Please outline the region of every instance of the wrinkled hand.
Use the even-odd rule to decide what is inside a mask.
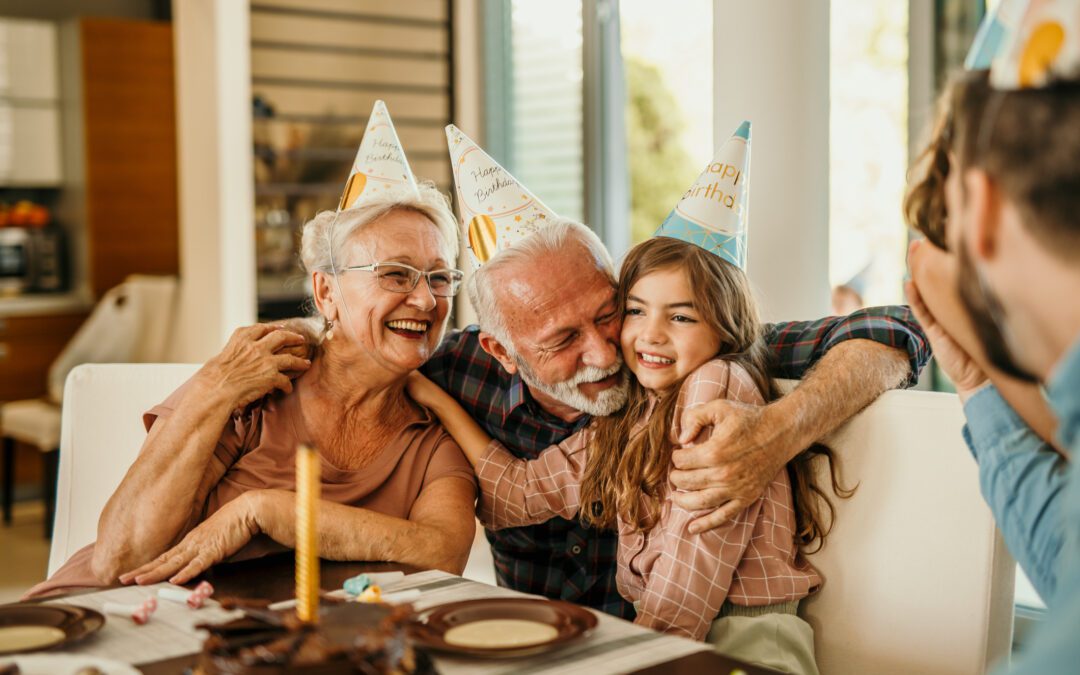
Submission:
[[[238,551],[259,532],[256,514],[257,491],[248,491],[231,501],[193,529],[175,546],[152,561],[119,577],[120,583],[146,585],[166,580],[175,584],[183,584],[197,576],[215,564],[224,560]]]
[[[672,483],[683,492],[677,492],[673,498],[678,505],[689,510],[714,510],[692,522],[689,527],[692,533],[704,532],[725,524],[759,498],[776,475],[785,465],[791,438],[785,435],[785,425],[773,423],[770,406],[753,405],[729,400],[716,400],[683,412],[681,443],[691,443],[706,427],[712,427],[709,438],[699,444],[674,450],[672,457],[675,468],[670,475]]]
[[[959,392],[963,394],[978,388],[988,381],[987,375],[969,353],[937,319],[924,301],[916,281],[921,278],[953,279],[948,276],[931,277],[923,274],[920,268],[930,265],[943,265],[945,253],[923,242],[915,241],[909,248],[909,264],[913,271],[913,280],[905,283],[905,291],[912,311],[922,327],[929,341],[938,364],[953,382]],[[944,280],[938,283],[949,283]]]
[[[286,352],[301,347],[306,348],[304,336],[266,324],[253,326],[240,328],[235,331],[221,353],[209,360],[200,371],[201,377],[208,378],[212,386],[224,388],[234,396],[234,407],[240,409],[276,390],[292,393],[292,378],[310,368],[310,360]]]

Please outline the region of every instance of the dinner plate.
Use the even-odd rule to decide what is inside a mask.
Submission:
[[[419,618],[410,626],[410,634],[416,642],[427,648],[445,652],[481,657],[496,658],[527,656],[556,649],[589,635],[597,624],[597,618],[588,610],[568,602],[526,598],[493,598],[462,601],[438,606],[420,613]],[[518,646],[489,647],[469,646],[448,643],[445,636],[450,629],[481,621],[504,621],[509,620],[536,622],[555,629],[555,636],[541,642]],[[493,630],[497,630],[497,624],[492,624]]]
[[[103,658],[68,654],[32,654],[13,657],[0,657],[0,667],[13,663],[19,667],[21,675],[77,675],[91,668],[95,669],[106,675],[140,675],[140,671],[129,665],[118,661]]]
[[[98,630],[105,624],[105,618],[99,612],[86,608],[71,605],[55,604],[18,603],[0,606],[0,654],[24,653],[43,650],[77,641]]]

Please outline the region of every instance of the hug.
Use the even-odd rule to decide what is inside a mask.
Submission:
[[[829,545],[838,505],[864,489],[824,440],[890,389],[914,385],[932,353],[955,385],[967,422],[962,435],[978,465],[979,485],[1010,552],[1050,606],[1050,617],[1010,672],[1070,673],[1080,655],[1080,479],[1071,460],[1080,449],[1080,316],[1071,292],[1080,292],[1080,53],[1063,49],[1041,69],[1011,60],[1006,46],[975,43],[971,68],[948,84],[932,139],[912,175],[903,209],[911,225],[925,237],[910,249],[909,306],[873,307],[811,321],[764,323],[746,270],[753,229],[752,124],[742,122],[650,237],[615,261],[593,230],[550,209],[455,125],[445,129],[456,185],[454,205],[431,183],[415,176],[383,102],[374,108],[337,210],[318,213],[303,226],[301,257],[311,291],[312,317],[239,328],[224,348],[169,397],[143,414],[147,440],[99,518],[97,539],[28,593],[31,598],[88,587],[192,582],[220,564],[254,559],[298,547],[293,459],[299,445],[317,448],[321,461],[317,550],[324,560],[386,562],[462,575],[483,527],[499,587],[576,604],[660,633],[704,643],[721,655],[778,672],[819,673],[814,630],[804,616],[805,600],[832,590],[809,556]],[[451,316],[463,295],[475,313],[475,323],[454,329]]]

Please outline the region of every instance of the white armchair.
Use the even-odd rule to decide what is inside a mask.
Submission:
[[[189,364],[85,364],[73,369],[67,378],[60,445],[56,516],[48,568],[49,577],[76,551],[95,540],[100,513],[138,454],[146,435],[141,415],[164,399],[197,371],[200,366]]]
[[[166,360],[173,330],[174,304],[177,280],[170,276],[131,275],[121,284],[108,291],[51,366],[48,375],[48,397],[9,402],[0,405],[0,434],[3,438],[4,467],[2,484],[3,518],[5,525],[10,523],[14,465],[13,459],[16,441],[33,447],[43,453],[43,495],[45,503],[45,535],[50,536],[52,529],[55,497],[56,451],[59,445],[64,381],[71,369],[81,363],[154,362]]]
[[[804,603],[803,614],[814,628],[818,663],[823,674],[928,675],[975,675],[1009,654],[1011,644],[1015,566],[979,493],[977,467],[962,438],[963,412],[955,395],[910,391],[889,392],[826,441],[841,458],[847,484],[860,483],[850,500],[836,500],[837,522],[823,550],[810,558],[826,579],[822,591]]]

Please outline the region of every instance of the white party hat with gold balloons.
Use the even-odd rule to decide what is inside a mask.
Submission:
[[[1023,9],[1014,27],[1008,31],[991,68],[990,83],[994,88],[1005,90],[1043,87],[1055,78],[1080,78],[1080,0],[1016,0],[1015,4]],[[1001,0],[1011,8],[1014,3],[1009,0]]]
[[[339,211],[352,208],[365,196],[394,187],[408,186],[416,191],[416,182],[386,106],[382,100],[376,100],[338,206]]]
[[[714,160],[704,170],[653,235],[680,239],[697,245],[744,269],[746,260],[751,128],[750,122],[744,121],[735,132],[721,147]]]
[[[555,214],[456,126],[448,124],[446,131],[450,156],[456,185],[459,216],[474,268],[481,266],[498,252],[512,246],[556,218]]]

